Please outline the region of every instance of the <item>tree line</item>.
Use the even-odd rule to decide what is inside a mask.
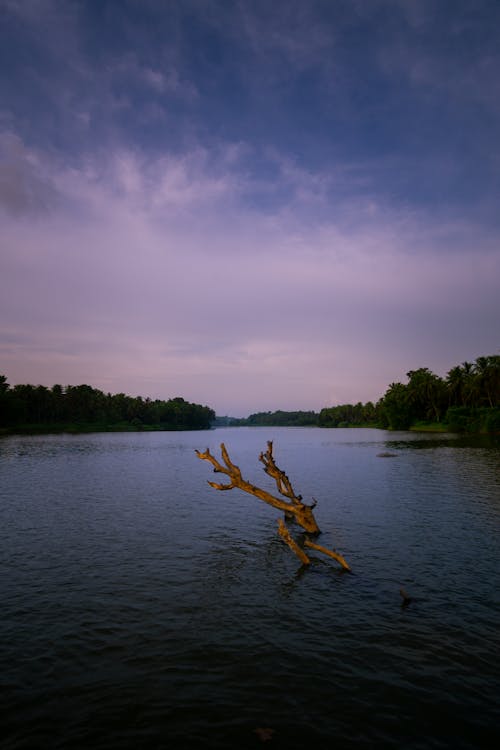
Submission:
[[[215,413],[210,407],[187,402],[180,396],[169,400],[153,400],[139,396],[133,397],[121,393],[112,395],[87,385],[67,386],[55,385],[50,388],[39,385],[9,385],[5,376],[0,374],[0,427],[9,430],[61,428],[76,429],[159,429],[168,430],[209,429],[215,417]]]
[[[376,403],[336,406],[321,410],[318,420],[320,426],[340,426],[369,424],[387,429],[397,430],[430,423],[440,424],[455,432],[500,432],[500,355],[481,356],[473,362],[465,362],[450,369],[444,378],[437,375],[426,366],[407,372],[407,383],[395,382],[390,384],[382,398]]]
[[[213,426],[219,427],[226,426],[315,426],[318,422],[318,414],[313,411],[286,411],[278,410],[276,411],[258,412],[250,415],[246,418],[237,418],[226,416],[223,417],[217,416]]]
[[[69,386],[54,385],[50,389],[44,386],[18,385],[10,387],[5,376],[0,375],[0,428],[18,430],[38,426],[42,429],[73,426],[77,429],[207,429],[212,426],[317,426],[326,427],[371,426],[394,430],[404,430],[420,424],[435,423],[455,432],[500,432],[500,355],[480,356],[473,362],[465,362],[450,369],[444,378],[423,367],[407,372],[408,383],[395,382],[390,384],[385,393],[375,404],[371,402],[339,405],[325,408],[318,413],[313,411],[271,411],[255,413],[246,418],[217,417],[211,408],[187,402],[179,396],[168,401],[106,393],[87,385]]]
[[[408,383],[404,384],[397,382],[391,384],[377,406],[380,425],[390,429],[405,429],[421,422],[444,423],[450,430],[460,432],[500,432],[500,355],[478,357],[474,362],[465,362],[450,369],[445,378],[440,377],[425,367],[407,372]]]
[[[394,430],[406,430],[413,426],[433,423],[457,432],[500,432],[500,355],[481,356],[473,362],[465,362],[452,368],[443,379],[424,366],[407,373],[408,383],[392,382],[382,397],[375,404],[371,402],[340,405],[324,408],[318,413],[311,411],[271,411],[252,414],[246,419],[223,417],[218,418],[216,425],[241,426],[301,426],[314,425],[324,427],[370,426]]]

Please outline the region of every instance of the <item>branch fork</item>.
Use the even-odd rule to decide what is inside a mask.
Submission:
[[[296,495],[291,482],[286,473],[277,467],[273,454],[273,441],[268,441],[266,451],[260,454],[259,460],[264,466],[265,473],[275,480],[278,492],[281,497],[277,497],[243,479],[240,468],[232,462],[224,443],[221,444],[221,454],[222,462],[212,455],[208,448],[203,452],[196,450],[197,457],[208,462],[213,466],[214,473],[220,473],[226,475],[231,480],[227,483],[208,481],[209,485],[218,490],[225,491],[236,488],[255,496],[277,509],[283,511],[287,520],[293,520],[309,534],[316,536],[321,532],[314,516],[313,510],[316,505],[314,498],[311,506],[304,503],[301,495]],[[308,556],[292,537],[281,518],[278,530],[279,535],[298,557],[305,566],[311,563]],[[306,535],[303,545],[327,555],[338,561],[344,569],[350,570],[348,564],[340,554],[314,543]]]

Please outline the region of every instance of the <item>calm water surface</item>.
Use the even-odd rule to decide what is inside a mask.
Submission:
[[[370,430],[326,430],[303,428],[232,428],[208,432],[108,434],[73,436],[10,437],[0,440],[0,537],[2,613],[0,639],[4,750],[31,748],[253,748],[265,742],[271,748],[434,748],[486,748],[498,746],[499,648],[500,453],[498,443],[474,444],[449,436],[423,436]],[[334,561],[317,556],[306,571],[276,534],[278,512],[238,490],[221,493],[208,487],[212,467],[196,458],[194,448],[217,450],[223,440],[246,478],[274,490],[257,459],[269,439],[275,440],[275,458],[305,498],[317,498],[316,518],[323,532],[319,542],[340,550],[352,566],[353,575],[343,572]],[[401,607],[400,586],[414,598],[409,607]]]

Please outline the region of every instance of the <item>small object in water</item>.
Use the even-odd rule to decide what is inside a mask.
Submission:
[[[258,727],[253,730],[261,742],[266,742],[272,739],[273,733],[274,735],[275,730],[269,727]]]
[[[411,603],[412,599],[403,588],[400,588],[400,594],[403,600],[402,605],[404,607],[408,606]]]
[[[378,454],[377,453],[377,457],[397,457],[397,454],[389,452],[382,452]]]

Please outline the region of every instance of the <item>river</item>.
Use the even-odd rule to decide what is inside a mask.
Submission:
[[[35,748],[112,750],[176,748],[326,748],[490,748],[498,745],[500,582],[500,454],[498,442],[465,440],[449,435],[423,435],[364,429],[274,428],[226,428],[205,432],[106,433],[85,435],[13,436],[0,439],[1,670],[4,750]],[[277,535],[278,511],[240,491],[218,492],[207,484],[212,468],[195,456],[194,448],[216,452],[223,441],[246,478],[274,491],[257,458],[271,438],[276,460],[306,500],[317,498],[315,514],[322,531],[319,543],[338,549],[352,566],[351,575],[334,561],[312,551],[313,564],[306,570]],[[413,600],[402,607],[401,587]]]

